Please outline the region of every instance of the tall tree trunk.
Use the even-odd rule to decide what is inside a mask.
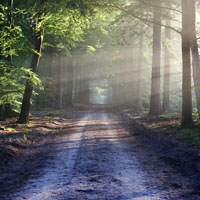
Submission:
[[[62,82],[63,66],[63,55],[61,51],[58,55],[57,71],[57,86],[56,101],[56,108],[58,109],[62,109]]]
[[[143,93],[142,89],[143,75],[144,59],[144,25],[141,25],[140,30],[139,48],[138,63],[137,81],[137,109],[141,110],[142,108],[142,99]]]
[[[169,42],[171,39],[171,32],[169,28],[165,28],[165,37],[164,54],[164,78],[163,99],[163,112],[165,113],[169,112],[170,108],[170,73],[171,63],[170,59],[171,59],[169,46]],[[166,25],[168,26],[172,25],[171,24],[170,20],[166,20]]]
[[[151,90],[150,109],[150,114],[152,115],[156,115],[160,114],[161,110],[160,95],[160,68],[161,50],[161,26],[158,24],[161,24],[161,15],[160,11],[156,8],[154,8],[154,14],[153,18],[155,23],[153,25],[153,49],[152,68],[152,77]]]
[[[118,105],[119,105],[119,84],[117,80],[117,75],[116,73],[112,79],[112,101],[115,106]]]
[[[31,79],[27,80],[24,94],[22,104],[21,111],[19,116],[18,123],[27,123],[29,119],[30,106],[31,102],[32,95],[33,89],[33,85]],[[36,73],[39,65],[41,51],[43,42],[44,32],[44,28],[45,27],[41,26],[40,31],[36,32],[34,36],[34,48],[35,52],[33,53],[31,61],[30,68],[32,71],[32,72]],[[38,23],[42,22],[41,21],[41,17],[42,13],[40,12],[38,15]],[[43,4],[45,1],[46,0],[41,0],[41,4]]]
[[[191,30],[189,29],[190,25],[190,19],[189,21],[190,14],[189,5],[190,7],[191,0],[183,0],[181,1],[182,5],[182,45],[183,73],[183,78],[182,76],[183,81],[182,90],[183,94],[182,99],[182,125],[183,127],[187,127],[193,125],[192,114],[192,101],[191,82],[191,68],[190,49],[190,32]]]
[[[80,102],[84,104],[89,104],[89,96],[90,92],[89,87],[89,81],[87,71],[88,70],[82,69],[81,72],[80,88]]]
[[[84,104],[89,104],[89,80],[85,78],[86,79],[82,80],[81,91],[81,102]]]
[[[199,118],[200,118],[200,61],[198,47],[197,39],[196,34],[196,12],[195,1],[193,0],[191,0],[189,6],[190,22],[190,29],[189,27],[190,32],[190,36],[191,48],[193,65],[193,75],[195,91],[197,106]]]
[[[64,100],[65,100],[65,105],[70,106],[72,105],[73,91],[73,58],[71,55],[69,58],[69,62],[67,68],[67,84],[66,82],[67,89],[66,87],[67,91],[66,96]]]

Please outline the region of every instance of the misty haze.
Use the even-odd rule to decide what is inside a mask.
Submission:
[[[56,0],[8,0],[0,2],[0,200],[155,200],[200,200],[200,58],[199,54],[200,40],[200,0]]]

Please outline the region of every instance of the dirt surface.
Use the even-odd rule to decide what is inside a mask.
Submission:
[[[198,149],[189,148],[189,144],[175,140],[174,137],[170,137],[170,133],[164,134],[160,134],[141,123],[141,120],[132,118],[125,114],[108,112],[99,110],[87,111],[72,111],[64,113],[58,117],[53,117],[51,121],[46,121],[41,128],[36,126],[28,136],[27,145],[15,143],[20,146],[15,146],[10,144],[11,148],[17,148],[19,152],[8,163],[4,163],[1,168],[0,183],[0,200],[19,200],[23,199],[36,200],[68,200],[73,199],[82,200],[86,199],[101,200],[130,200],[157,199],[182,200],[180,199],[196,200],[200,199],[199,169],[200,171],[199,158],[200,155]],[[4,140],[1,144],[6,145]],[[36,135],[40,139],[35,139]]]

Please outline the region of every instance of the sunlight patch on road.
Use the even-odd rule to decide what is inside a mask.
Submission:
[[[70,184],[72,174],[71,172],[74,166],[76,158],[77,153],[80,146],[83,129],[84,129],[88,121],[88,114],[81,121],[76,124],[77,127],[82,127],[80,131],[67,135],[63,137],[61,142],[58,142],[57,147],[58,152],[54,159],[50,161],[47,167],[43,169],[42,176],[36,179],[29,180],[26,184],[26,186],[22,188],[20,192],[13,195],[16,200],[26,199],[31,200],[45,200],[58,199],[59,195],[61,197],[66,195],[67,189],[66,185]]]

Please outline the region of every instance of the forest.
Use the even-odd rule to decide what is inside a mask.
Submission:
[[[200,131],[199,127],[200,109],[200,58],[199,54],[200,40],[200,0],[70,0],[0,0],[0,174],[0,200],[21,199],[56,199],[97,199],[119,200],[128,199],[181,199],[196,200],[200,199],[200,159]]]

